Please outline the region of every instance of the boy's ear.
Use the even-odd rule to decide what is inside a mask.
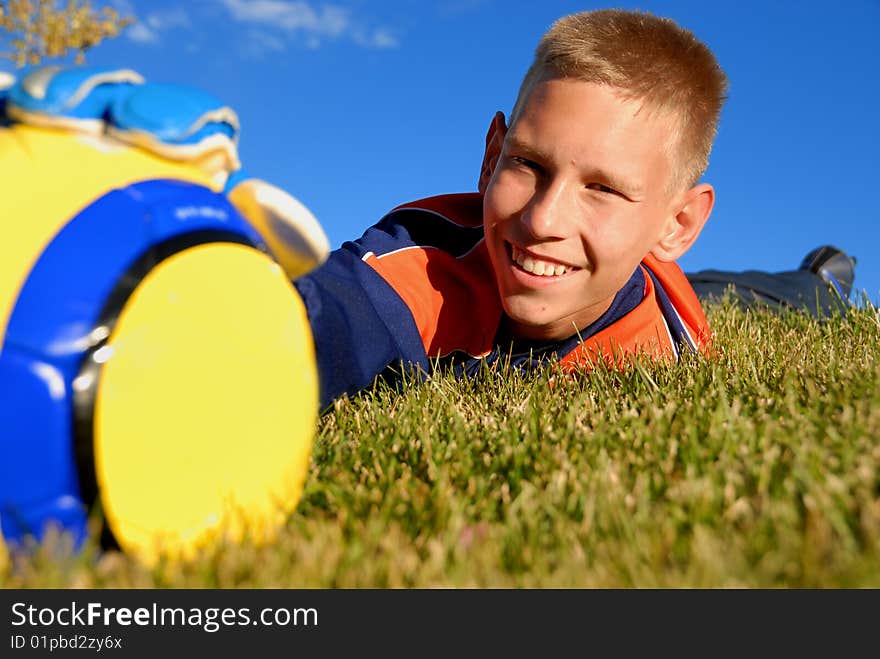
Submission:
[[[715,197],[714,188],[709,184],[703,183],[695,186],[686,192],[676,205],[674,212],[667,223],[663,234],[651,252],[658,260],[666,262],[675,260],[682,256],[692,245],[698,237],[710,215],[714,204]]]
[[[506,121],[503,112],[498,111],[494,115],[486,136],[486,142],[483,160],[478,183],[478,189],[480,193],[485,193],[487,187],[495,168],[503,146],[504,139],[507,129]]]

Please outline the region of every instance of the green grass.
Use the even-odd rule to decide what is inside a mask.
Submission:
[[[502,375],[489,371],[477,381],[458,381],[443,373],[396,394],[385,388],[339,403],[321,420],[303,499],[278,542],[265,548],[249,544],[217,546],[188,564],[165,562],[149,570],[120,553],[98,553],[92,545],[73,557],[57,539],[0,572],[0,584],[18,587],[880,587],[880,313],[870,305],[822,323],[801,314],[746,313],[727,303],[710,309],[717,356],[663,365],[637,364],[622,371],[605,368],[548,386],[553,370],[527,376]]]

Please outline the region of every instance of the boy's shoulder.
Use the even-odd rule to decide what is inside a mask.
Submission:
[[[406,250],[420,249],[444,252],[455,258],[468,254],[483,240],[482,211],[482,196],[478,193],[459,193],[429,197],[397,206],[371,227],[356,241],[346,244],[348,249],[356,251],[361,258],[375,257],[384,258]]]
[[[389,213],[389,217],[405,211],[420,211],[434,214],[455,225],[468,228],[482,227],[482,207],[483,199],[481,194],[477,192],[457,193],[432,196],[397,206]]]
[[[661,262],[650,254],[642,261],[658,284],[662,294],[669,302],[677,317],[689,327],[700,345],[705,344],[708,340],[709,326],[702,306],[689,281],[677,262]]]

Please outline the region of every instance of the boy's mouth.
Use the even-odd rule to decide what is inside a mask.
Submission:
[[[561,277],[577,269],[577,268],[541,258],[538,257],[519,248],[511,243],[508,243],[509,254],[512,261],[517,268],[532,275],[541,277],[550,278]]]

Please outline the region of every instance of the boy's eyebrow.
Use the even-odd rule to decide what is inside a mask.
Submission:
[[[643,195],[643,189],[639,186],[609,173],[601,168],[594,167],[589,170],[588,175],[593,178],[625,195],[631,201],[640,201]]]
[[[639,200],[643,194],[642,187],[625,180],[597,166],[593,166],[585,173],[589,176],[625,195],[633,201]],[[517,152],[544,162],[551,160],[549,153],[526,143],[509,134],[506,142]]]
[[[533,156],[537,159],[546,161],[551,159],[549,153],[524,142],[512,135],[508,135],[505,141],[506,143],[517,151],[523,153],[527,156]]]

